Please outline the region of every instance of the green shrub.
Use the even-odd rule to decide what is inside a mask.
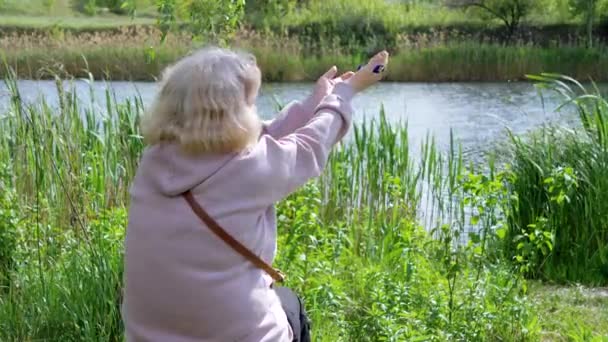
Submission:
[[[608,284],[608,201],[605,197],[608,192],[608,104],[601,94],[590,94],[576,81],[563,77],[547,76],[533,79],[542,80],[541,85],[558,90],[568,101],[566,107],[578,113],[580,126],[574,130],[556,127],[548,127],[527,138],[512,136],[512,157],[510,161],[514,178],[511,189],[517,200],[513,201],[509,210],[511,214],[507,243],[508,256],[523,265],[527,276],[559,282],[577,282],[589,284]]]

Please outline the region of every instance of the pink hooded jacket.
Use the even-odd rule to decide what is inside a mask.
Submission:
[[[223,342],[234,341],[259,342],[292,341],[292,333],[278,298],[270,286],[272,279],[220,240],[195,215],[180,194],[191,189],[198,202],[229,233],[271,265],[276,253],[277,238],[274,204],[323,171],[331,148],[346,134],[351,123],[353,89],[342,82],[323,98],[311,96],[303,102],[290,103],[273,121],[266,123],[257,144],[239,153],[216,155],[204,155],[194,158],[181,154],[174,145],[153,145],[145,150],[132,186],[128,225],[125,242],[125,289],[122,309],[127,341],[175,342],[214,341]]]

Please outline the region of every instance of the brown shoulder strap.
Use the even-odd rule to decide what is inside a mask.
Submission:
[[[219,237],[227,244],[240,254],[253,263],[254,265],[268,273],[276,282],[283,282],[285,278],[283,274],[269,265],[243,245],[235,239],[228,233],[212,218],[206,212],[195,199],[193,195],[189,190],[182,195],[186,200],[196,215]]]

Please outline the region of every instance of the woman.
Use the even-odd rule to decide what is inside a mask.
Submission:
[[[222,241],[195,214],[182,195],[189,191],[195,200],[228,233],[268,264],[272,264],[276,251],[276,228],[274,204],[320,173],[325,166],[330,150],[347,132],[351,123],[351,98],[381,79],[383,67],[388,61],[388,53],[382,51],[356,73],[348,72],[335,79],[337,68],[333,67],[318,80],[311,95],[303,101],[290,104],[272,122],[262,123],[256,114],[255,103],[261,83],[261,73],[252,56],[217,48],[206,48],[184,58],[168,69],[163,76],[160,91],[150,111],[142,118],[142,131],[147,144],[132,186],[128,225],[125,242],[125,291],[123,314],[128,341],[290,341],[298,339],[300,333],[292,328],[269,275]]]

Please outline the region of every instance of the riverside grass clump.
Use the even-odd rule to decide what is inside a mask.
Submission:
[[[572,109],[579,115],[577,128],[547,127],[527,137],[511,136],[510,161],[514,180],[510,186],[517,199],[510,204],[510,213],[506,253],[520,263],[527,276],[562,283],[582,283],[590,285],[608,285],[608,201],[604,198],[608,190],[608,101],[596,88],[590,91],[572,78],[556,75],[532,76],[541,87],[558,91],[565,99],[565,108]]]
[[[498,238],[485,224],[501,225],[501,218],[490,211],[469,215],[460,213],[475,204],[504,200],[505,192],[500,174],[483,176],[466,169],[456,148],[449,155],[440,156],[430,139],[423,150],[423,162],[416,161],[411,157],[406,125],[390,126],[383,117],[357,126],[344,144],[332,153],[326,173],[278,204],[279,252],[277,263],[288,275],[288,284],[304,296],[312,321],[315,341],[485,340],[523,341],[536,339],[540,328],[527,300],[525,281],[510,265],[496,258],[487,247]],[[11,103],[1,114],[0,127],[1,185],[0,208],[0,279],[0,341],[46,340],[73,341],[89,340],[120,341],[123,335],[119,309],[122,271],[122,241],[127,220],[128,189],[143,148],[137,124],[144,107],[139,97],[118,104],[109,88],[104,98],[84,103],[58,79],[58,98],[53,108],[44,99],[28,104],[22,101],[14,79],[6,79]],[[431,222],[432,234],[422,228],[420,206],[428,200],[437,214],[424,220]],[[478,238],[457,244],[467,226],[481,227]],[[446,202],[435,207],[434,201]]]

